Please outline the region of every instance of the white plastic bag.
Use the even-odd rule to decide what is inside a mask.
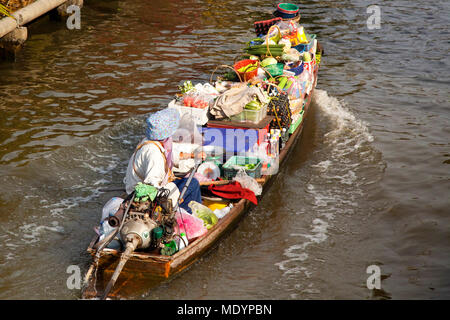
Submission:
[[[179,126],[172,136],[173,142],[193,144],[202,145],[202,136],[198,129],[196,122],[192,116],[188,113],[184,113],[180,120]]]
[[[105,204],[102,210],[102,216],[101,221],[103,221],[113,215],[117,212],[120,206],[124,199],[123,199],[119,197],[113,197]]]
[[[253,178],[247,175],[244,169],[240,169],[236,175],[233,179],[233,181],[236,181],[240,183],[242,187],[250,190],[253,191],[256,196],[261,195],[262,191],[262,186],[260,186],[258,182]]]

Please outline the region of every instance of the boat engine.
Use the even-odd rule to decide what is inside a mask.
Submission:
[[[124,245],[127,247],[132,245],[133,251],[137,249],[147,250],[151,250],[164,247],[164,243],[168,243],[173,240],[176,222],[174,215],[172,203],[169,197],[169,190],[163,188],[159,190],[157,195],[153,201],[146,199],[145,201],[133,200],[130,204],[130,208],[123,223],[120,233],[120,237]],[[121,207],[114,217],[109,218],[109,224],[114,227],[118,227],[123,217],[125,207]]]
[[[109,218],[109,224],[114,227],[118,227],[123,219],[123,224],[120,230],[120,237],[125,246],[125,250],[121,254],[119,262],[112,277],[108,284],[102,297],[104,300],[112,288],[124,266],[134,251],[139,249],[148,250],[164,248],[165,244],[173,240],[175,229],[176,220],[171,200],[169,198],[170,191],[161,187],[153,201],[148,200],[142,201],[137,200],[133,197],[125,200],[115,215]]]

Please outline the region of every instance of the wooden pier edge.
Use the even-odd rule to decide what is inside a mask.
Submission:
[[[36,19],[47,14],[51,13],[55,16],[65,17],[68,16],[67,9],[69,5],[75,5],[81,8],[83,5],[83,0],[37,0],[16,11],[10,15],[15,18],[7,17],[0,18],[0,58],[15,58],[16,54],[24,45],[28,37],[27,25]]]

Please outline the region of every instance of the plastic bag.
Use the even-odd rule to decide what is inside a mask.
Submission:
[[[124,199],[123,199],[119,197],[113,197],[105,204],[102,210],[102,216],[101,221],[103,221],[113,215],[118,211],[120,206]]]
[[[203,220],[195,216],[190,214],[185,210],[180,207],[175,216],[178,226],[176,233],[179,234],[183,232],[186,233],[188,240],[190,241],[195,238],[199,237],[207,233],[207,229],[204,225]]]
[[[240,169],[236,175],[233,179],[233,181],[236,181],[240,183],[242,187],[250,190],[254,192],[256,196],[261,195],[262,191],[262,187],[254,178],[247,175],[244,169]]]
[[[285,36],[291,34],[296,33],[300,27],[300,25],[296,22],[291,20],[289,21],[288,21],[283,20],[275,24],[280,28],[282,36]]]
[[[201,219],[208,230],[217,223],[218,219],[217,217],[212,210],[205,206],[195,201],[191,201],[188,205],[191,209],[193,213],[193,215]]]
[[[195,90],[199,93],[210,96],[209,98],[213,100],[214,96],[218,96],[219,94],[219,92],[215,87],[208,83],[204,83],[206,84],[199,84],[195,85]]]
[[[147,201],[149,198],[152,202],[154,200],[158,192],[158,189],[154,186],[138,182],[136,186],[135,187],[135,201]]]
[[[287,90],[287,92],[289,96],[289,98],[293,100],[301,98],[304,96],[305,88],[305,84],[303,83],[301,79],[294,77],[290,77],[289,79],[292,83]]]
[[[213,86],[208,83],[203,84],[197,84],[194,88],[183,95],[183,105],[189,107],[197,108],[202,109],[208,108],[209,105],[219,94],[218,90]]]
[[[203,138],[198,129],[196,123],[193,118],[189,113],[184,113],[181,118],[179,126],[175,132],[172,136],[173,142],[180,143],[184,143],[202,145],[202,140]]]

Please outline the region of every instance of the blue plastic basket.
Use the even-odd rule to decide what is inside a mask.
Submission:
[[[294,72],[295,76],[300,75],[303,71],[304,70],[303,61],[299,66],[289,69],[287,69],[287,71]]]
[[[304,44],[300,44],[291,48],[293,48],[300,52],[300,53],[310,51],[314,43],[316,36],[315,34],[312,34],[308,36],[307,35],[307,39],[309,39],[309,43]]]

